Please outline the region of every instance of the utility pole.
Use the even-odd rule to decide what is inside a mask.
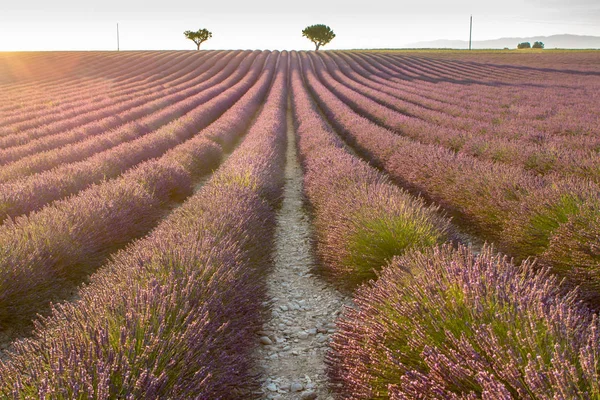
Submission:
[[[472,21],[473,19],[471,14],[470,19],[470,27],[469,44],[469,50],[471,50],[472,46]]]
[[[117,51],[120,51],[119,34],[119,25],[117,22],[116,26],[117,30]]]

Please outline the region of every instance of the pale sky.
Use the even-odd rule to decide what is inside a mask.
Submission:
[[[433,0],[306,0],[302,1],[248,0],[218,1],[178,0],[159,1],[155,0],[0,0],[0,51],[29,50],[116,50],[116,24],[119,23],[121,50],[195,50],[195,45],[184,37],[183,31],[206,28],[213,33],[213,38],[202,44],[202,49],[273,49],[306,50],[313,49],[313,44],[301,36],[302,29],[309,25],[321,23],[330,26],[338,36],[323,49],[379,48],[396,48],[408,43],[439,39],[468,40],[469,16],[474,15],[473,40],[559,34],[565,33],[600,36],[600,0],[504,0],[500,1],[472,0],[439,1]]]

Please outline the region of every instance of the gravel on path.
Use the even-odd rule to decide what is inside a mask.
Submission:
[[[302,170],[297,158],[295,135],[290,107],[288,103],[288,123],[284,197],[277,221],[274,269],[268,277],[268,289],[271,314],[262,331],[257,333],[260,346],[256,354],[263,383],[260,395],[262,399],[308,399],[334,400],[328,386],[324,360],[331,334],[335,332],[335,320],[341,311],[344,304],[349,304],[349,299],[312,272],[315,265],[314,253],[311,241],[312,229],[310,216],[303,205]]]

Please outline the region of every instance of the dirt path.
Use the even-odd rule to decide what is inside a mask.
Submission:
[[[288,104],[288,139],[285,175],[286,179],[282,206],[278,213],[278,220],[276,234],[275,267],[268,279],[269,294],[272,305],[271,317],[259,334],[261,344],[257,356],[263,374],[262,399],[333,399],[327,387],[327,379],[325,373],[324,356],[328,348],[329,337],[335,328],[334,322],[344,303],[349,303],[338,291],[313,274],[314,260],[311,243],[311,223],[309,215],[303,207],[302,180],[302,171],[296,155],[296,146],[291,111]]]

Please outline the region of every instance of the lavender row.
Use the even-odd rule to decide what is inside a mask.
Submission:
[[[454,116],[463,116],[467,114],[465,109],[462,104],[456,104],[456,97],[453,102],[439,96],[444,93],[440,91],[433,91],[432,85],[425,82],[419,82],[419,84],[407,80],[395,79],[393,74],[378,63],[376,59],[370,59],[368,63],[356,54],[345,52],[335,52],[333,58],[336,60],[343,60],[349,67],[354,75],[361,77],[361,82],[368,85],[373,88],[392,95],[402,101],[417,105],[429,109],[445,113]],[[480,112],[468,113],[473,118],[481,118]]]
[[[80,301],[54,308],[52,316],[39,323],[33,339],[17,342],[8,360],[0,364],[0,393],[11,398],[43,397],[50,393],[57,398],[93,397],[98,399],[119,398],[187,398],[226,399],[243,398],[258,387],[257,376],[251,372],[255,332],[260,326],[266,292],[264,276],[271,264],[271,251],[275,222],[275,211],[269,204],[276,204],[281,193],[285,142],[285,114],[287,58],[285,52],[281,58],[275,82],[265,106],[242,144],[208,183],[179,209],[171,214],[151,235],[122,252],[92,278],[91,284],[80,291]]]
[[[548,180],[532,176],[521,169],[479,160],[432,145],[425,145],[414,142],[376,125],[355,113],[322,85],[305,59],[303,71],[309,89],[329,119],[348,142],[386,171],[395,181],[435,202],[454,215],[459,223],[485,239],[497,242],[508,253],[521,259],[531,256],[539,256],[543,262],[561,276],[567,278],[572,285],[582,285],[582,294],[595,306],[599,305],[600,294],[597,277],[600,266],[600,256],[597,252],[596,219],[592,211],[600,207],[597,185],[576,180]],[[569,252],[567,247],[575,242],[576,238],[587,238],[578,244],[580,251],[576,253]],[[553,235],[559,234],[563,240],[557,241]]]
[[[332,340],[332,350],[328,355],[329,375],[341,399],[412,399],[416,398],[507,399],[592,399],[600,397],[598,317],[580,304],[574,292],[565,294],[556,278],[543,271],[537,271],[528,261],[517,267],[487,246],[477,255],[464,246],[454,249],[448,245],[421,252],[412,252],[396,259],[382,272],[378,280],[359,289],[355,296],[356,308],[348,308],[337,323],[338,329]]]
[[[315,68],[322,82],[347,104],[362,115],[367,117],[387,128],[423,143],[439,144],[458,152],[463,152],[479,158],[515,165],[538,174],[546,174],[557,172],[567,176],[575,175],[585,179],[600,181],[600,170],[594,167],[600,162],[600,155],[592,150],[593,146],[583,149],[574,150],[565,148],[564,143],[553,145],[553,139],[544,139],[535,132],[530,136],[536,138],[535,144],[527,137],[518,138],[501,131],[491,135],[480,133],[487,129],[484,125],[478,124],[457,129],[451,125],[452,117],[434,116],[432,121],[422,120],[427,111],[416,107],[399,107],[395,101],[376,91],[351,82],[336,71],[332,61],[323,56],[324,61],[331,71],[331,75],[324,69],[320,58],[313,57]],[[368,97],[363,93],[369,93]],[[600,139],[596,139],[600,145]]]
[[[130,96],[135,93],[136,89],[154,86],[158,88],[164,88],[164,84],[170,81],[169,77],[163,77],[157,80],[144,78],[141,74],[134,83],[121,86],[115,80],[105,77],[98,83],[91,77],[82,81],[76,86],[59,94],[48,92],[37,88],[38,94],[29,96],[29,108],[24,105],[15,110],[14,115],[2,115],[2,121],[5,126],[1,127],[4,136],[25,131],[39,127],[41,121],[45,124],[58,120],[55,116],[60,115],[63,119],[76,117],[80,110],[91,110],[108,106],[114,104],[114,98]],[[20,101],[17,93],[6,101],[10,103],[16,103]],[[143,58],[140,58],[140,64],[144,64]],[[97,77],[102,79],[102,74]],[[33,87],[37,83],[32,83]],[[39,96],[39,100],[34,99]],[[145,68],[141,65],[140,68]]]
[[[55,85],[58,89],[62,84],[69,83],[67,73],[76,71],[75,75],[77,79],[93,76],[97,70],[115,69],[115,71],[127,64],[133,59],[145,59],[157,57],[157,52],[138,52],[116,53],[107,51],[91,52],[76,52],[58,51],[56,52],[41,52],[4,54],[2,66],[8,70],[4,80],[4,85],[12,87],[19,85],[28,85],[36,81],[43,84]],[[51,65],[55,68],[47,68]],[[27,68],[22,67],[27,64]]]
[[[33,71],[36,61],[20,61],[27,71],[26,75],[30,78],[22,84],[18,83],[5,86],[3,93],[10,99],[18,100],[35,99],[40,96],[49,95],[55,98],[62,98],[68,102],[73,102],[77,97],[84,98],[89,97],[91,93],[80,93],[73,97],[65,98],[63,94],[72,93],[83,84],[101,89],[107,87],[107,78],[120,81],[123,88],[136,84],[143,77],[150,77],[142,71],[152,71],[172,62],[173,56],[165,52],[157,54],[147,53],[112,54],[101,53],[73,53],[70,58],[64,55],[52,59],[48,53],[38,61],[39,65],[43,65],[45,70],[52,70],[53,73],[48,81],[43,79]],[[29,112],[40,111],[44,109],[43,104],[36,102],[29,104],[24,104],[20,107],[5,105],[2,109],[4,115],[10,115],[20,110]]]
[[[53,59],[46,57],[39,61],[45,68],[54,70],[54,77],[48,82],[41,81],[36,74],[31,72],[33,65],[29,62],[22,62],[33,80],[25,84],[16,84],[5,87],[4,95],[6,96],[2,114],[6,116],[17,116],[22,113],[31,114],[48,111],[48,106],[39,100],[52,96],[53,101],[52,105],[75,104],[77,100],[88,98],[92,95],[112,87],[107,79],[118,75],[124,89],[140,78],[140,72],[150,67],[159,68],[163,66],[156,64],[156,60],[160,59],[162,64],[171,61],[167,54],[157,55],[143,54],[115,55],[105,54],[95,55],[87,55],[76,60],[68,60],[63,57],[59,59]],[[76,91],[85,85],[92,91],[86,92]],[[22,102],[19,107],[15,107],[18,101]],[[73,96],[74,91],[79,94]]]
[[[1,185],[0,197],[2,200],[0,210],[0,220],[32,212],[55,200],[68,196],[104,179],[116,177],[128,169],[146,160],[160,156],[166,151],[190,138],[220,116],[240,99],[260,76],[269,53],[263,52],[245,58],[229,80],[209,91],[213,94],[239,80],[221,94],[213,98],[187,114],[160,129],[135,140],[121,144],[107,151],[98,153],[83,161],[66,164],[52,170]],[[273,58],[265,68],[270,71]],[[263,86],[267,83],[261,82]]]
[[[490,121],[504,117],[513,106],[507,106],[497,91],[502,89],[497,87],[477,87],[473,89],[469,86],[453,84],[449,81],[432,83],[424,81],[409,81],[396,78],[390,65],[375,57],[369,57],[364,59],[357,54],[336,53],[335,61],[344,59],[345,63],[337,64],[344,70],[346,75],[359,76],[361,83],[399,99],[404,103],[412,104],[434,111],[450,115],[453,120],[457,117],[473,120],[479,123],[486,120],[488,127]],[[471,97],[472,92],[478,92],[479,96],[476,100]],[[507,102],[512,103],[516,100],[516,94],[510,93],[513,98]],[[493,100],[485,100],[491,93]],[[491,128],[495,129],[497,125],[492,124]]]
[[[454,60],[444,60],[448,63],[452,63],[454,68],[449,70],[446,66],[440,68],[431,57],[414,56],[407,54],[396,54],[389,53],[381,55],[401,67],[402,71],[407,72],[421,79],[434,81],[441,80],[449,80],[464,83],[475,83],[487,80],[494,81],[496,80],[517,79],[521,76],[514,71],[507,71],[489,65],[485,67],[472,63],[458,63]]]
[[[343,60],[358,74],[374,82],[373,88],[391,94],[404,102],[411,103],[428,109],[445,113],[454,117],[467,117],[477,120],[491,120],[499,114],[506,112],[506,107],[496,101],[490,102],[480,95],[475,101],[470,96],[471,91],[463,85],[458,85],[447,82],[430,82],[419,80],[408,80],[397,78],[390,66],[385,60],[381,60],[377,57],[363,53],[355,53],[339,52],[334,54],[336,60]],[[490,90],[479,90],[479,93],[487,94]],[[490,112],[490,107],[496,112]],[[493,99],[498,100],[497,96]]]
[[[0,174],[5,174],[7,180],[19,173],[20,165],[30,165],[34,172],[40,172],[46,164],[47,169],[59,163],[75,161],[149,132],[183,114],[200,101],[210,99],[214,94],[214,87],[234,74],[235,68],[247,54],[239,54],[233,59],[224,60],[205,73],[209,80],[198,79],[191,82],[192,86],[180,93],[175,93],[147,103],[142,96],[141,105],[128,110],[113,109],[114,114],[110,114],[110,110],[100,113],[109,115],[103,118],[99,113],[98,119],[93,120],[94,116],[88,115],[84,118],[91,118],[92,122],[56,133],[45,134],[46,127],[38,131],[43,136],[34,138],[21,145],[0,150]],[[37,164],[41,166],[37,170],[33,167]]]
[[[597,170],[594,166],[598,160],[598,154],[593,150],[600,146],[600,140],[592,135],[561,135],[559,131],[570,131],[567,127],[561,128],[557,125],[550,130],[545,131],[532,127],[524,127],[525,123],[541,120],[552,114],[539,109],[540,102],[551,105],[551,109],[560,109],[562,114],[568,111],[577,116],[577,124],[582,120],[580,116],[594,117],[589,108],[594,102],[590,98],[587,87],[575,87],[567,89],[551,86],[543,92],[534,88],[518,89],[509,93],[493,93],[497,98],[494,112],[485,117],[492,122],[492,127],[474,126],[466,131],[458,132],[448,129],[442,132],[435,127],[429,130],[423,129],[414,136],[420,141],[430,143],[442,143],[447,147],[457,151],[466,152],[476,157],[523,166],[536,173],[544,174],[557,171],[565,175],[573,174],[598,180]],[[481,103],[480,95],[464,104],[470,116],[481,115],[482,111],[471,106]],[[516,102],[533,107],[521,111],[522,106],[513,104]],[[492,91],[486,87],[478,91],[484,93]],[[506,112],[515,109],[513,116],[507,116]],[[451,93],[456,102],[456,93]]]
[[[190,79],[208,70],[214,63],[216,59],[197,58],[191,62],[185,59],[185,64],[176,64],[177,60],[173,60],[174,65],[170,68],[165,68],[161,75],[166,77],[146,82],[140,80],[134,85],[114,86],[114,88],[97,88],[90,85],[81,84],[76,92],[88,94],[77,96],[70,92],[65,94],[65,99],[70,99],[67,104],[53,96],[51,101],[61,104],[50,109],[47,114],[24,112],[11,119],[26,119],[9,124],[9,118],[3,118],[3,126],[0,130],[0,135],[5,136],[1,139],[10,145],[19,138],[25,136],[38,137],[47,136],[54,132],[59,132],[67,127],[81,127],[93,120],[88,117],[96,114],[96,119],[125,111],[148,102],[176,92],[179,84],[183,90],[199,80],[190,81]],[[105,111],[113,110],[111,114]],[[43,100],[48,99],[45,95]]]
[[[449,82],[438,81],[432,82],[405,76],[392,62],[380,55],[361,53],[348,53],[347,57],[351,59],[367,70],[372,74],[384,78],[389,84],[408,91],[410,93],[445,104],[464,101],[463,97],[459,95],[462,87],[457,87]],[[488,104],[486,98],[483,98],[484,105]],[[473,104],[472,107],[477,107],[482,104]],[[452,102],[447,101],[449,97],[452,97]]]
[[[546,139],[574,147],[587,143],[579,143],[582,137],[587,141],[596,134],[599,118],[595,110],[595,105],[600,97],[598,93],[598,81],[592,76],[570,74],[570,70],[554,70],[550,72],[536,68],[532,76],[524,80],[512,80],[494,81],[486,79],[468,85],[453,83],[451,79],[442,77],[431,89],[437,91],[443,86],[450,85],[451,90],[448,94],[454,103],[468,108],[470,115],[488,114],[487,121],[492,123],[491,127],[482,129],[491,130],[497,134],[518,135],[522,132],[534,138],[540,134]],[[573,57],[573,63],[577,62],[579,58]]]
[[[446,126],[456,129],[468,129],[478,127],[470,117],[478,115],[475,113],[470,113],[466,116],[454,116],[446,113],[421,106],[418,102],[408,102],[401,99],[403,93],[402,89],[395,89],[385,84],[376,85],[375,87],[366,79],[352,70],[349,64],[341,57],[333,57],[326,55],[317,56],[313,54],[310,54],[319,69],[322,62],[326,67],[329,75],[344,86],[358,93],[400,113],[412,117],[419,118],[434,124],[438,124],[442,123]]]
[[[467,96],[465,100],[475,104],[483,103],[487,97],[489,110],[496,114],[501,110],[501,114],[497,116],[497,121],[493,121],[499,130],[506,124],[507,130],[512,129],[519,130],[520,125],[510,124],[511,119],[519,120],[524,119],[539,132],[568,137],[584,134],[588,135],[596,129],[597,124],[593,120],[581,119],[581,115],[590,117],[594,115],[595,105],[599,96],[597,92],[598,82],[593,76],[573,74],[568,69],[547,71],[543,69],[533,68],[535,75],[526,82],[520,82],[516,85],[513,81],[496,82],[498,83],[484,81],[477,85],[468,85],[461,91]],[[576,55],[571,61],[575,64],[582,58]],[[514,69],[515,66],[503,65],[507,69]]]
[[[418,94],[460,107],[467,111],[464,115],[483,121],[493,121],[491,129],[496,131],[500,130],[509,133],[522,131],[524,121],[543,134],[547,134],[548,138],[554,138],[556,133],[565,133],[560,138],[568,140],[572,133],[587,128],[593,132],[597,124],[586,122],[583,126],[579,116],[584,115],[593,115],[594,98],[598,97],[595,88],[597,84],[591,77],[587,79],[569,80],[569,73],[560,74],[560,70],[549,73],[537,72],[535,86],[528,82],[517,84],[512,80],[497,82],[485,80],[478,84],[456,84],[449,78],[440,80],[433,83],[420,80],[413,82],[393,77],[394,64],[379,56],[360,54],[351,53],[342,55],[360,63],[360,68],[366,68],[372,74],[385,78],[384,82],[394,85],[400,85],[400,90],[413,86],[412,91]],[[581,56],[573,56],[572,64],[581,61]],[[400,68],[403,63],[397,63],[395,68]],[[543,103],[547,107],[539,107]]]
[[[250,55],[239,55],[238,59],[230,66],[225,65],[224,74],[231,73],[226,79],[198,94],[159,111],[140,121],[134,121],[104,135],[93,136],[84,141],[52,150],[35,154],[10,164],[0,167],[0,182],[8,182],[25,179],[29,176],[77,162],[85,162],[91,157],[101,157],[105,154],[111,154],[125,147],[147,142],[159,133],[164,136],[164,132],[178,126],[177,120],[182,117],[194,115],[207,110],[206,102],[214,104],[222,91],[234,86],[242,79],[257,55],[255,53]],[[198,122],[209,123],[211,120]],[[170,137],[171,141],[176,137]]]
[[[0,228],[0,242],[8,250],[0,260],[0,311],[0,322],[26,324],[33,314],[40,311],[60,290],[78,283],[105,260],[107,256],[133,239],[149,231],[164,214],[170,198],[182,199],[192,193],[192,179],[207,173],[218,164],[222,156],[222,148],[205,137],[230,137],[242,134],[265,95],[272,77],[275,61],[273,56],[259,83],[247,93],[243,100],[230,109],[222,119],[190,140],[176,147],[160,158],[148,161],[133,169],[118,179],[94,186],[74,197],[57,203],[25,218],[20,218]]]
[[[518,128],[529,135],[536,135],[542,132],[524,127],[537,120],[531,115],[506,115],[512,108],[501,107],[501,103],[513,101],[520,93],[509,93],[510,99],[499,98],[493,105],[487,107],[495,107],[495,113],[477,107],[481,102],[471,100],[463,102],[456,98],[456,93],[450,93],[453,108],[448,112],[420,105],[422,100],[413,96],[411,101],[404,101],[404,87],[397,89],[390,87],[390,81],[383,79],[380,84],[374,85],[364,76],[353,70],[362,68],[352,61],[346,62],[344,54],[338,56],[333,58],[322,56],[333,76],[340,82],[360,93],[388,107],[407,115],[427,120],[432,123],[455,129],[462,130],[478,131],[481,135],[489,135],[493,133],[495,137],[514,136]],[[421,88],[420,92],[436,90],[436,87]],[[479,90],[489,92],[493,89],[483,89]],[[573,93],[561,91],[561,95]],[[537,89],[528,88],[529,91]],[[447,104],[442,108],[448,108]],[[556,104],[557,100],[551,103]]]
[[[317,236],[316,246],[318,255],[327,273],[351,286],[375,277],[378,270],[396,255],[403,254],[407,249],[433,246],[446,240],[450,221],[439,215],[435,207],[426,207],[422,199],[414,198],[389,182],[385,177],[370,166],[348,153],[339,139],[320,117],[303,84],[298,65],[298,55],[294,52],[291,69],[291,83],[300,157],[305,171],[304,188],[307,197],[314,211],[314,223]]]
[[[597,62],[598,58],[597,52],[588,50],[577,52],[555,52],[549,51],[540,53],[514,52],[480,51],[471,53],[461,52],[432,52],[422,54],[429,60],[438,60],[450,63],[478,68],[485,74],[488,68],[494,68],[500,70],[504,73],[509,73],[511,77],[515,77],[515,73],[521,73],[526,76],[538,76],[542,73],[563,72],[567,74],[574,72],[578,75],[592,74],[600,72]],[[406,57],[398,53],[375,53],[395,60]],[[577,76],[572,76],[573,80],[578,81]],[[413,58],[418,57],[414,52]]]
[[[419,103],[423,104],[423,98],[441,105],[441,107],[451,107],[458,106],[463,112],[486,116],[490,114],[486,111],[490,108],[499,107],[495,99],[490,99],[487,95],[489,91],[480,91],[480,97],[475,101],[470,97],[472,92],[467,85],[460,85],[445,81],[430,82],[415,78],[403,77],[389,60],[376,55],[360,53],[348,53],[347,57],[358,64],[372,75],[380,77],[391,86],[395,87],[414,96],[418,96]],[[456,114],[455,110],[450,114]]]
[[[105,57],[99,57],[90,53],[62,52],[57,52],[47,53],[37,52],[31,53],[12,54],[6,53],[2,55],[2,63],[0,63],[0,68],[3,68],[2,83],[3,93],[10,94],[11,90],[17,92],[28,87],[33,88],[31,84],[33,82],[41,83],[43,88],[51,90],[54,87],[60,90],[62,84],[68,84],[68,77],[64,75],[68,71],[72,70],[73,65],[79,65],[83,57],[87,61],[82,64],[86,66],[104,64],[114,62],[116,54],[110,55],[105,53]],[[56,65],[56,68],[48,68],[48,65]],[[128,55],[120,60],[125,60],[131,57]],[[27,64],[27,68],[22,67]]]
[[[0,163],[5,164],[37,151],[49,150],[64,145],[84,140],[90,136],[100,134],[138,119],[152,117],[152,112],[174,104],[198,93],[225,79],[226,75],[221,72],[228,62],[224,60],[218,66],[213,63],[206,63],[207,69],[201,68],[202,75],[185,83],[180,87],[148,94],[141,92],[132,94],[131,99],[108,106],[104,104],[78,107],[73,111],[76,118],[70,118],[66,115],[54,115],[55,123],[43,124],[37,128],[5,136],[0,139],[0,144],[3,148],[0,154]]]

